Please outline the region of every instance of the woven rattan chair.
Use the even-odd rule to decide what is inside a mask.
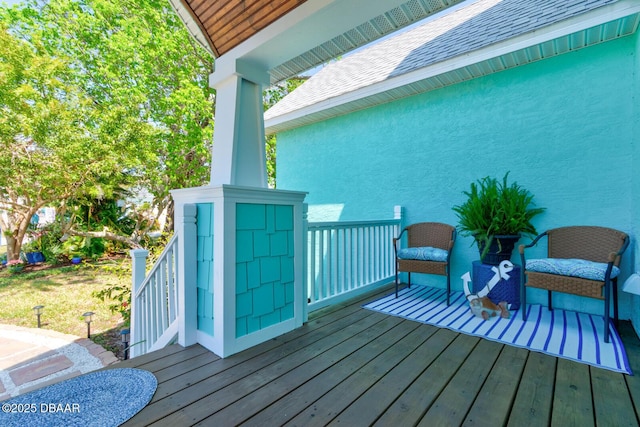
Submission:
[[[424,222],[411,225],[403,229],[399,236],[393,239],[396,260],[395,279],[395,290],[397,298],[399,285],[398,272],[408,272],[408,288],[411,284],[411,273],[421,273],[447,276],[447,305],[449,305],[450,285],[450,260],[456,234],[455,227],[447,224],[432,222]],[[407,233],[407,248],[433,248],[446,251],[446,259],[441,261],[414,259],[402,259],[398,257],[400,250],[400,240],[405,232]]]
[[[629,244],[629,239],[627,234],[614,229],[592,226],[571,226],[548,230],[535,238],[530,245],[519,245],[522,266],[521,273],[521,299],[523,320],[526,319],[526,286],[548,290],[548,308],[552,311],[552,291],[561,292],[604,300],[604,341],[609,343],[610,295],[613,290],[614,320],[617,324],[618,316],[617,277],[611,277],[613,268],[619,266],[621,257]],[[539,240],[546,236],[548,240],[548,258],[559,259],[575,259],[607,264],[604,273],[604,280],[592,280],[579,277],[535,271],[526,271],[525,250],[537,244]]]

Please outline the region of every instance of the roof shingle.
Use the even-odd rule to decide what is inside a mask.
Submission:
[[[478,0],[463,3],[427,20],[423,23],[328,65],[265,113],[265,119],[274,118],[411,72],[523,34],[530,33],[550,25],[616,2],[616,0]]]

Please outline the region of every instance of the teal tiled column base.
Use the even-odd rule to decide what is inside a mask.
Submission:
[[[197,279],[196,283],[197,295],[197,329],[212,336],[214,335],[214,311],[213,268],[213,203],[201,203],[197,205]]]
[[[236,207],[236,337],[244,336],[294,317],[294,235],[293,206],[289,205],[238,203]]]

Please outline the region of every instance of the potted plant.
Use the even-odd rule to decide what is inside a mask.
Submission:
[[[34,264],[46,261],[44,255],[42,251],[42,247],[41,234],[33,234],[30,242],[23,246],[23,251],[24,249],[26,259],[29,264]]]
[[[533,207],[533,195],[515,182],[508,184],[509,171],[501,181],[491,177],[482,178],[475,183],[471,183],[470,191],[463,191],[467,198],[464,203],[453,207],[459,219],[458,229],[463,236],[473,236],[478,246],[482,262],[487,264],[498,265],[501,261],[510,259],[514,246],[522,234],[537,235],[536,229],[530,221],[537,215],[543,212],[546,208]]]

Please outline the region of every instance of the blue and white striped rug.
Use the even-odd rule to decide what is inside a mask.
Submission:
[[[523,321],[519,310],[512,311],[509,319],[495,317],[486,321],[472,314],[469,309],[469,305],[463,293],[459,292],[452,294],[450,307],[446,306],[444,289],[439,289],[415,285],[409,289],[405,288],[400,291],[397,300],[394,293],[362,306],[368,309],[453,330],[459,332],[522,348],[611,370],[632,375],[623,344],[614,326],[610,325],[610,342],[605,344],[603,336],[603,320],[602,316],[555,309],[551,311],[539,305],[528,305],[527,321]]]

